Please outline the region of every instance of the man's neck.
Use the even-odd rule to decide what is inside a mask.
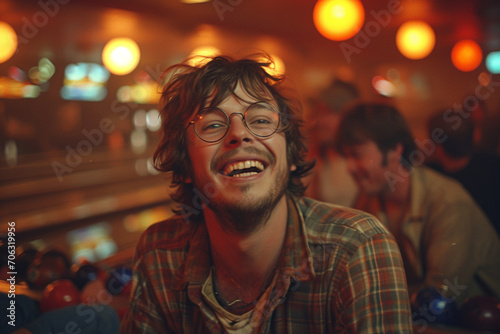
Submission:
[[[267,222],[263,224],[255,231],[246,235],[242,235],[224,230],[211,210],[205,210],[205,220],[210,238],[213,263],[218,273],[234,278],[239,284],[244,285],[251,281],[265,281],[274,270],[277,264],[285,238],[288,212],[287,207],[287,199],[284,195],[273,210]]]
[[[396,182],[389,187],[383,192],[381,196],[385,203],[395,205],[401,206],[405,206],[409,204],[411,197],[411,192],[410,194],[411,186],[411,175],[414,171],[409,171],[403,166],[399,166],[400,170],[404,170],[403,174],[398,172],[398,178]]]
[[[396,238],[398,238],[401,231],[406,216],[410,210],[411,194],[411,173],[414,171],[409,171],[405,169],[405,173],[393,187],[385,191],[380,197],[380,202],[381,208],[385,214],[389,228]]]

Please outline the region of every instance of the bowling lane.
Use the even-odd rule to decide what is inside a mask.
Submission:
[[[116,258],[118,262],[130,262],[136,242],[144,229],[154,222],[165,219],[171,215],[170,191],[168,177],[158,174],[151,165],[152,148],[139,155],[130,151],[114,152],[104,150],[96,150],[70,172],[58,176],[53,167],[55,161],[61,164],[67,163],[65,156],[47,157],[37,157],[13,167],[0,167],[0,231],[7,231],[8,222],[16,222],[16,241],[18,245],[33,243],[42,247],[56,246],[63,249],[73,260],[82,255],[84,246],[78,245],[80,238],[83,243],[91,244],[92,251],[87,250],[93,260],[104,261],[108,256],[95,256],[95,249],[99,249],[99,242],[112,246],[108,253]],[[109,266],[113,260],[107,259]]]
[[[46,228],[56,225],[68,223],[77,220],[90,218],[98,216],[161,203],[169,200],[168,186],[163,182],[159,182],[158,177],[147,177],[145,178],[124,180],[90,187],[74,189],[61,192],[55,192],[34,197],[21,197],[9,201],[2,213],[2,222],[15,221],[17,226],[16,230],[20,233]]]

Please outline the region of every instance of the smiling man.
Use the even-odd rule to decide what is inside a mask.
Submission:
[[[361,192],[354,207],[376,215],[392,233],[400,246],[411,294],[425,287],[432,287],[445,292],[447,297],[461,305],[469,297],[480,295],[490,295],[500,298],[500,242],[488,219],[466,190],[456,181],[420,165],[415,158],[419,152],[406,121],[396,108],[386,104],[364,103],[345,111],[340,122],[337,143],[339,151],[346,157],[348,169],[355,179]]]
[[[172,175],[172,186],[176,187],[174,198],[179,204],[177,214],[169,220],[152,225],[139,240],[134,261],[134,283],[129,314],[121,325],[122,333],[411,333],[410,313],[404,270],[397,245],[391,235],[373,216],[346,208],[318,202],[301,196],[305,188],[301,181],[314,164],[305,160],[306,150],[300,130],[302,122],[299,105],[284,95],[283,78],[268,74],[270,59],[254,58],[234,59],[220,56],[194,66],[183,63],[170,69],[172,74],[162,93],[163,136],[154,157],[157,168]]]

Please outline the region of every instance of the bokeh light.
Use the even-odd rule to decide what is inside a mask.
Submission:
[[[480,64],[482,60],[482,51],[479,45],[473,40],[467,40],[462,40],[456,43],[453,48],[451,54],[451,59],[454,66],[459,70],[464,72],[468,72],[473,70],[477,68]]]
[[[66,100],[99,101],[103,100],[107,95],[106,85],[110,75],[107,69],[101,65],[93,63],[78,63],[76,64],[69,64],[66,66],[64,84],[60,91],[61,97]]]
[[[159,111],[156,109],[152,109],[147,112],[146,121],[146,125],[149,131],[154,132],[158,131],[161,127],[161,117]]]
[[[201,66],[207,62],[212,58],[217,56],[221,54],[220,50],[217,48],[213,46],[202,46],[196,48],[192,50],[188,57],[189,59],[188,64],[192,65],[193,66]]]
[[[481,72],[478,76],[478,80],[479,84],[485,87],[490,85],[491,81],[491,79],[490,75],[486,72]]]
[[[500,72],[500,51],[493,51],[495,52],[491,52],[487,55],[485,63],[486,63],[486,67],[489,72],[493,74],[499,74]]]
[[[13,166],[17,165],[19,152],[18,153],[18,148],[17,143],[13,140],[8,140],[5,145],[4,150],[4,154],[5,160],[9,166]]]
[[[286,70],[284,60],[283,62],[282,58],[276,55],[270,55],[272,62],[269,66],[265,68],[266,72],[269,74],[273,76],[280,76],[284,75]],[[265,62],[269,62],[269,58],[263,58],[258,60]]]
[[[144,153],[147,147],[148,138],[145,129],[141,128],[135,128],[130,135],[130,140],[133,153],[137,154],[141,154]]]
[[[328,39],[338,41],[346,40],[357,34],[362,27],[365,18],[365,14],[363,6],[359,0],[319,0],[314,7],[313,16],[314,23],[319,33]]]
[[[372,80],[372,85],[373,87],[380,95],[388,97],[392,97],[396,95],[396,88],[394,84],[381,76],[375,76]]]
[[[18,42],[17,35],[14,29],[7,23],[0,21],[0,63],[6,62],[8,60],[13,56],[17,49]]]
[[[146,127],[147,121],[147,114],[145,110],[144,109],[140,109],[135,112],[133,117],[133,121],[135,128],[143,129]]]
[[[107,43],[104,48],[102,54],[102,61],[106,68],[112,73],[116,75],[126,75],[133,71],[138,65],[140,58],[140,49],[136,42],[129,38],[114,38]]]
[[[398,49],[401,53],[401,54],[410,59],[422,59],[429,55],[432,51],[435,45],[435,34],[430,25],[425,22],[416,20],[417,21],[409,21],[400,26],[396,35],[396,42]]]

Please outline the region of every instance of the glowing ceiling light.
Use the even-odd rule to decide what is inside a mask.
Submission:
[[[313,16],[314,23],[318,32],[325,37],[331,40],[339,41],[348,39],[354,36],[362,27],[365,16],[364,8],[360,1],[356,0],[319,0],[314,7]]]
[[[485,63],[486,63],[486,67],[489,72],[493,74],[499,74],[500,72],[500,51],[493,51],[495,52],[491,52],[487,55]]]
[[[14,29],[9,24],[0,21],[0,63],[6,62],[8,60],[13,56],[17,49],[18,42],[17,35]]]
[[[430,25],[422,21],[409,21],[401,25],[396,34],[396,43],[399,51],[406,57],[410,59],[422,59],[429,55],[432,51],[435,45],[435,34]]]
[[[106,68],[112,73],[116,75],[125,75],[133,71],[138,65],[140,58],[140,50],[136,42],[129,38],[116,38],[109,41],[105,46],[102,53],[102,61]]]
[[[464,72],[468,72],[473,70],[477,68],[480,64],[482,60],[482,51],[479,45],[475,41],[471,40],[461,40],[455,44],[452,50],[451,54],[451,58],[452,62],[457,69]]]

